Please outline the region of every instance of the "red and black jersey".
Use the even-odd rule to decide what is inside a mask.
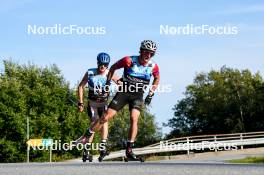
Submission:
[[[144,85],[148,85],[152,76],[156,77],[157,76],[159,75],[159,70],[158,65],[150,60],[146,65],[141,65],[138,60],[139,58],[139,56],[127,56],[118,61],[115,66],[116,66],[117,69],[124,67],[123,80],[125,82],[132,84],[140,83]]]

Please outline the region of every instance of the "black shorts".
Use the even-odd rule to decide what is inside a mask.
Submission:
[[[104,114],[107,108],[107,102],[101,103],[99,103],[89,100],[87,108],[88,117],[89,116],[91,121],[93,122],[102,117]]]
[[[117,92],[116,94],[109,105],[108,108],[114,109],[114,110],[118,111],[123,108],[126,104],[129,104],[129,110],[132,110],[134,108],[140,110],[141,110],[143,103],[143,93],[141,94],[136,94],[120,92]]]

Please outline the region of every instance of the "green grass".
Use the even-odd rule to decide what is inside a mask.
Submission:
[[[262,157],[247,157],[243,159],[236,159],[228,161],[228,162],[233,163],[264,163],[264,156]]]

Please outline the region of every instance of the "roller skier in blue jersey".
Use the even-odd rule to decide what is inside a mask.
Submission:
[[[79,96],[78,108],[81,113],[84,110],[83,93],[86,84],[88,84],[88,97],[87,112],[92,126],[95,121],[103,116],[107,108],[107,102],[108,94],[102,91],[107,81],[107,75],[109,71],[108,68],[110,61],[110,56],[106,53],[98,53],[97,60],[97,68],[92,68],[87,71],[83,77],[78,87],[78,98]],[[106,122],[102,125],[101,132],[101,141],[100,146],[106,149],[100,149],[100,153],[99,162],[107,155],[107,144],[108,126],[108,122]],[[81,143],[85,143],[87,149],[84,149],[83,154],[83,161],[89,160],[91,162],[93,157],[89,153],[89,148],[91,145],[94,135],[93,133],[90,138],[90,142],[86,143],[86,141],[83,136],[76,140],[75,144]],[[114,82],[118,82],[118,77],[114,75],[112,79]]]

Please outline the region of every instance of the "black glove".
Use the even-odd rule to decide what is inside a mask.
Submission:
[[[154,92],[152,95],[148,94],[145,99],[145,105],[149,105],[151,102],[153,95],[154,97]]]
[[[78,107],[84,107],[84,104],[80,102],[77,103]]]
[[[84,107],[84,104],[80,102],[78,102],[77,105],[80,112],[82,112]]]
[[[110,81],[107,81],[105,85],[103,93],[109,93],[110,91],[110,83],[111,85]]]
[[[117,80],[116,83],[118,85],[122,85],[123,81],[123,78],[121,78]]]
[[[108,98],[110,94],[110,92],[104,91],[103,92],[101,97],[104,98]]]

